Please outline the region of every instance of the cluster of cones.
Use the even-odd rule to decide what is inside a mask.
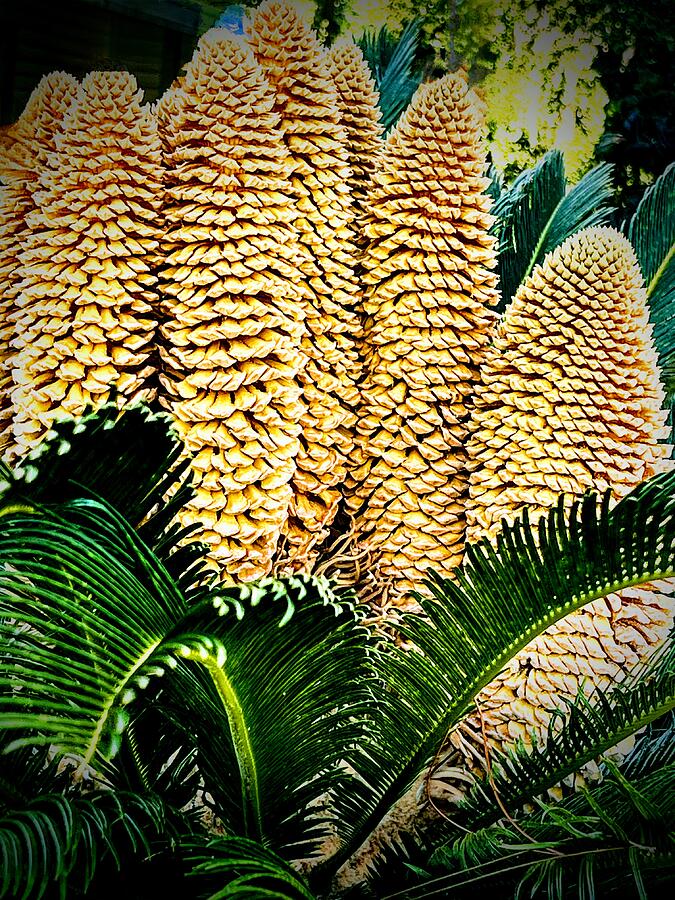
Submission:
[[[666,464],[665,413],[640,272],[628,241],[611,228],[590,229],[571,238],[532,273],[498,323],[495,245],[487,186],[484,111],[461,73],[423,85],[386,141],[378,123],[377,92],[360,50],[351,42],[326,51],[289,2],[266,0],[249,17],[243,38],[221,28],[206,32],[183,73],[155,106],[144,106],[132,74],[95,72],[79,83],[61,72],[44,78],[0,147],[0,422],[8,459],[32,451],[59,414],[77,414],[115,394],[121,406],[142,398],[160,404],[172,414],[192,459],[197,491],[182,519],[200,522],[213,561],[225,578],[251,580],[286,565],[309,568],[342,503],[362,546],[377,559],[393,605],[406,607],[429,566],[448,575],[461,563],[465,538],[494,537],[500,521],[528,506],[545,511],[563,490],[577,495],[589,486],[611,487],[618,497]],[[493,739],[503,742],[546,725],[554,696],[575,694],[582,680],[613,679],[663,637],[673,618],[670,600],[658,591],[642,591],[598,605],[558,626],[525,651],[483,701]]]

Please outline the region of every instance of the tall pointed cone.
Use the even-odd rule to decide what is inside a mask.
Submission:
[[[341,124],[336,92],[318,39],[288,2],[265,0],[255,12],[248,27],[249,43],[276,93],[275,109],[281,116],[282,130],[293,161],[292,187],[302,213],[300,227],[305,256],[303,271],[311,291],[306,304],[308,335],[303,345],[309,361],[303,375],[303,397],[308,408],[302,419],[302,440],[297,472],[293,482],[294,496],[286,532],[293,561],[301,566],[325,534],[336,513],[352,452],[360,366],[356,345],[359,339],[358,290],[354,272],[356,251],[348,183],[351,176],[348,164],[347,137]]]
[[[403,605],[410,590],[418,587],[428,565],[448,574],[462,559],[465,527],[464,506],[469,485],[464,446],[471,399],[495,318],[488,308],[497,302],[494,240],[488,233],[492,220],[487,188],[485,151],[478,139],[481,127],[464,78],[450,75],[419,88],[404,116],[387,140],[382,173],[376,174],[370,195],[367,233],[372,242],[365,257],[366,309],[364,415],[359,425],[362,464],[355,474],[358,484],[349,504],[357,514],[357,529],[364,544],[381,555],[383,576],[393,579],[393,595]]]
[[[467,509],[468,539],[494,538],[503,519],[510,520],[527,505],[531,521],[555,504],[561,491],[577,497],[587,489],[612,490],[617,500],[666,465],[672,448],[661,442],[669,435],[642,278],[631,244],[614,229],[595,227],[576,234],[545,259],[519,289],[503,318],[483,369],[472,420],[468,451],[471,458],[470,499]],[[673,622],[673,597],[640,587],[614,595],[564,619],[522,651],[512,665],[479,698],[486,730],[496,743],[513,743],[516,738],[528,739],[531,730],[541,739],[550,719],[550,710],[576,694],[584,682],[589,689],[619,680],[633,665],[665,637]],[[467,725],[480,735],[476,716]]]
[[[94,72],[86,77],[65,118],[39,178],[40,190],[34,194],[38,208],[27,217],[31,232],[20,258],[23,276],[16,303],[13,372],[14,439],[19,449],[28,451],[38,443],[58,414],[80,415],[88,404],[99,405],[116,392],[120,403],[152,396],[151,378],[155,370],[150,354],[156,326],[156,277],[150,272],[149,259],[157,245],[157,221],[161,200],[161,164],[159,142],[154,121],[141,106],[141,94],[132,75],[124,72]]]
[[[352,41],[341,40],[333,46],[327,56],[329,70],[337,91],[337,98],[342,124],[347,134],[348,160],[351,173],[348,183],[355,209],[359,243],[363,245],[365,241],[363,234],[365,208],[364,204],[372,178],[380,163],[384,147],[383,128],[380,122],[379,95],[361,48]]]
[[[280,133],[273,93],[247,47],[225,29],[212,29],[203,36],[182,81],[160,105],[168,180],[167,227],[164,249],[166,268],[161,272],[165,319],[162,329],[163,401],[175,418],[196,470],[196,496],[182,515],[185,525],[200,520],[206,528],[198,535],[211,545],[211,558],[224,574],[247,581],[267,573],[288,513],[303,409],[298,378],[305,360],[300,348],[303,335],[301,273],[298,267],[298,213],[289,181],[291,162]]]
[[[12,408],[12,349],[10,345],[16,335],[11,316],[15,307],[18,283],[22,280],[19,252],[28,235],[27,215],[36,207],[33,198],[39,173],[54,145],[55,135],[68,108],[76,95],[77,81],[71,76],[61,71],[43,77],[29,99],[27,106],[19,119],[11,128],[0,157],[0,180],[5,182],[0,188],[0,453],[6,450],[11,457],[12,434],[11,430]]]

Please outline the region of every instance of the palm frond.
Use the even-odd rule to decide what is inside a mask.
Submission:
[[[368,751],[351,762],[363,781],[336,805],[351,843],[360,844],[434,755],[449,731],[466,714],[474,698],[524,646],[562,617],[597,599],[632,585],[671,577],[675,571],[675,472],[649,479],[611,509],[608,494],[599,506],[593,493],[574,503],[566,516],[562,502],[538,523],[538,543],[525,515],[511,526],[504,526],[495,550],[487,540],[467,547],[468,562],[456,573],[456,582],[436,576],[428,585],[432,597],[418,597],[425,616],[403,615],[395,628],[415,650],[409,652],[385,647],[375,662],[388,689],[379,699],[379,712]],[[344,862],[338,852],[329,867]]]
[[[435,853],[432,859],[433,876],[406,894],[409,899],[437,896],[475,894],[476,884],[498,883],[504,895],[542,897],[560,900],[568,896],[593,897],[647,896],[645,886],[656,887],[671,880],[675,871],[675,844],[672,833],[672,822],[675,815],[675,765],[659,765],[635,779],[630,779],[609,760],[605,781],[554,804],[539,802],[535,812],[464,835]],[[443,869],[451,871],[446,876],[439,874]]]
[[[492,211],[497,219],[492,231],[499,239],[499,271],[501,294],[500,312],[506,307],[522,282],[543,259],[549,253],[580,229],[608,222],[612,213],[612,167],[608,164],[599,165],[586,174],[575,186],[568,190],[562,153],[556,150],[549,152],[531,169],[518,176],[511,186],[500,194]]]
[[[172,695],[185,724],[185,753],[192,749],[187,733],[202,736],[197,763],[210,791],[222,804],[219,814],[244,834],[274,841],[278,845],[311,843],[325,832],[325,822],[307,806],[344,779],[343,753],[363,737],[364,717],[360,709],[367,687],[367,630],[359,628],[352,604],[336,600],[325,581],[299,577],[204,592],[201,603],[188,603],[163,567],[130,526],[102,501],[74,500],[50,509],[0,509],[0,632],[0,726],[15,734],[14,747],[50,744],[101,766],[117,754],[130,718],[143,708],[143,694],[152,680],[168,672],[159,702],[170,708]]]
[[[63,896],[74,896],[75,888],[86,891],[95,875],[97,865],[106,858],[117,869],[131,857],[146,857],[150,852],[152,843],[164,837],[167,827],[164,805],[157,796],[105,790],[82,796],[69,797],[61,794],[49,794],[39,797],[21,809],[8,811],[0,819],[0,897],[15,900],[39,900],[57,885]]]
[[[154,412],[142,404],[130,406],[120,412],[113,401],[95,410],[91,409],[78,419],[64,418],[56,421],[42,443],[18,463],[15,470],[4,469],[4,482],[0,487],[0,501],[7,505],[14,503],[53,504],[84,496],[105,500],[136,528],[144,541],[150,546],[186,590],[199,588],[208,577],[203,567],[204,547],[196,542],[186,543],[187,539],[196,528],[183,529],[173,523],[177,512],[192,494],[191,480],[188,475],[189,460],[178,462],[183,449],[168,414]]]
[[[225,900],[230,897],[242,900],[260,900],[265,897],[274,900],[315,900],[304,880],[279,856],[257,843],[248,839],[232,837],[220,837],[185,847],[186,862],[190,865],[189,877],[196,879],[195,889],[199,891],[198,896],[204,900]],[[205,885],[212,885],[210,890]]]
[[[409,104],[412,97],[422,79],[422,70],[414,65],[421,24],[421,20],[413,20],[406,25],[398,39],[385,26],[376,32],[366,31],[358,41],[376,84],[380,97],[381,122],[386,133],[393,127]]]
[[[274,848],[292,858],[312,853],[328,831],[327,811],[316,801],[338,791],[348,791],[351,778],[343,763],[354,745],[368,743],[365,706],[370,697],[370,666],[367,655],[368,632],[357,626],[351,605],[336,602],[317,582],[293,578],[283,584],[282,618],[268,597],[264,603],[250,601],[245,614],[211,631],[226,653],[228,680],[237,699],[238,713],[245,725],[251,763],[248,767],[252,793],[257,799],[252,810],[242,800],[241,781],[224,773],[237,773],[243,755],[236,745],[237,729],[223,718],[221,701],[213,681],[198,668],[179,665],[163,689],[161,700],[164,713],[178,723],[187,702],[195,712],[185,722],[186,739],[191,733],[205,790],[227,829],[238,834],[263,834]],[[267,582],[251,588],[253,598],[259,600],[281,583]]]
[[[492,762],[493,780],[489,787],[482,782],[476,784],[460,808],[462,824],[473,829],[498,820],[503,814],[503,807],[515,811],[532,798],[543,794],[590,761],[596,759],[626,738],[675,707],[675,648],[660,653],[649,668],[640,667],[626,682],[609,691],[596,690],[590,697],[580,696],[551,720],[545,746],[529,748],[520,747],[517,752],[495,756]]]
[[[636,251],[646,283],[651,320],[654,326],[654,337],[665,379],[667,391],[672,400],[675,389],[675,162],[662,173],[652,186],[648,187],[628,227],[628,236]]]

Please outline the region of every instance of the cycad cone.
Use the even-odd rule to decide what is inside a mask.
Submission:
[[[495,536],[503,519],[510,520],[527,505],[531,522],[556,503],[561,491],[579,497],[587,488],[611,489],[617,499],[665,466],[672,448],[660,442],[669,435],[642,279],[632,247],[624,237],[611,228],[592,228],[576,234],[545,259],[519,289],[503,318],[485,364],[473,414],[468,449],[471,458],[470,501],[467,507],[468,540]],[[525,648],[506,671],[478,698],[487,734],[499,745],[534,733],[537,739],[544,737],[551,710],[576,694],[584,681],[588,689],[618,681],[633,665],[666,636],[674,618],[672,598],[647,588],[625,590],[567,617]],[[469,725],[480,734],[480,720],[474,716]]]
[[[15,308],[18,284],[21,280],[21,269],[18,258],[21,247],[27,236],[26,216],[34,207],[33,195],[40,169],[54,145],[55,133],[77,90],[77,80],[65,73],[57,72],[43,77],[29,99],[26,108],[7,136],[0,162],[0,206],[0,452],[6,448],[10,456],[12,408],[11,395],[13,387],[10,343],[14,337],[14,325],[10,317]]]
[[[305,256],[302,268],[309,289],[306,308],[308,334],[302,346],[309,359],[302,378],[304,400],[308,408],[302,419],[302,443],[293,484],[294,494],[286,532],[291,557],[299,567],[325,534],[336,513],[353,448],[353,436],[358,398],[359,357],[355,346],[359,339],[358,290],[354,276],[355,254],[353,216],[348,186],[351,175],[347,162],[347,138],[341,124],[336,92],[318,39],[289,4],[268,0],[257,9],[248,28],[250,46],[276,93],[276,109],[281,115],[282,130],[293,162],[292,185],[302,216],[299,222]]]
[[[303,408],[298,377],[305,360],[300,348],[303,330],[296,222],[298,215],[289,181],[290,160],[280,133],[273,93],[247,47],[225,29],[212,29],[203,36],[183,80],[160,105],[168,180],[163,281],[165,323],[161,327],[164,401],[175,417],[196,471],[196,496],[182,515],[186,525],[196,520],[205,525],[199,536],[211,545],[211,559],[227,575],[248,581],[266,574],[288,514]]]
[[[337,91],[337,98],[342,124],[347,134],[348,162],[352,174],[348,182],[354,207],[357,227],[357,241],[362,247],[365,242],[363,232],[364,224],[365,202],[372,178],[379,166],[384,148],[383,128],[380,124],[379,97],[375,84],[361,49],[352,41],[342,40],[332,47],[327,56],[329,70]]]
[[[40,190],[35,193],[37,209],[26,218],[32,232],[20,257],[23,277],[14,318],[16,331],[13,377],[14,439],[20,451],[34,448],[58,414],[81,415],[87,405],[104,403],[115,390],[120,404],[153,396],[149,380],[155,370],[149,357],[156,327],[156,277],[149,272],[148,258],[157,245],[157,219],[160,203],[161,166],[159,142],[154,124],[141,107],[140,94],[133,76],[123,72],[93,72],[85,78],[40,175]]]
[[[487,234],[492,222],[486,190],[485,152],[478,138],[482,127],[464,78],[452,75],[420,87],[404,116],[387,140],[382,172],[375,175],[369,199],[367,234],[372,240],[365,258],[366,308],[364,414],[358,426],[363,463],[354,475],[359,484],[349,503],[357,515],[357,529],[364,544],[380,555],[382,575],[393,580],[391,597],[403,606],[409,590],[420,587],[420,578],[428,566],[448,574],[462,559],[465,525],[464,507],[468,485],[464,444],[467,433],[468,409],[495,318],[489,307],[497,302],[494,239]]]

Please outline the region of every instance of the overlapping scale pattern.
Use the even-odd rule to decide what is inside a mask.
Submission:
[[[87,405],[103,403],[116,391],[120,404],[154,395],[151,379],[156,369],[150,356],[156,327],[156,276],[151,273],[148,260],[157,245],[162,173],[159,142],[154,120],[141,105],[141,94],[133,76],[125,72],[92,72],[84,79],[55,139],[55,149],[47,154],[34,197],[38,208],[26,217],[30,232],[20,257],[22,279],[16,304],[13,371],[14,439],[20,451],[34,448],[58,414],[80,415]]]
[[[488,233],[492,220],[485,176],[486,159],[479,137],[482,126],[464,77],[450,75],[420,87],[405,115],[387,139],[382,172],[375,175],[369,198],[367,234],[371,242],[365,257],[366,309],[364,414],[359,424],[361,463],[354,476],[358,484],[350,500],[363,544],[381,555],[381,573],[393,581],[393,591],[402,606],[410,590],[417,587],[427,565],[449,573],[462,559],[465,527],[464,507],[468,486],[465,448],[469,409],[482,360],[493,329],[494,315],[490,309],[497,301],[494,240]]]
[[[300,211],[300,238],[304,253],[302,269],[309,291],[305,303],[308,333],[302,346],[309,360],[302,376],[303,396],[308,409],[302,419],[302,438],[296,474],[293,481],[294,495],[286,531],[291,557],[301,567],[326,533],[338,509],[342,486],[353,454],[360,360],[356,345],[359,340],[359,289],[354,274],[356,255],[353,213],[349,191],[350,174],[346,133],[340,122],[337,95],[320,42],[290,3],[267,0],[257,8],[247,28],[250,46],[274,89],[284,137],[292,159],[292,186]]]
[[[11,317],[15,309],[18,285],[22,276],[19,260],[19,252],[28,235],[26,218],[34,207],[33,192],[36,188],[39,171],[54,146],[55,133],[77,90],[77,81],[67,73],[56,72],[43,77],[33,92],[19,120],[7,130],[0,154],[0,452],[6,451],[10,457],[14,452],[11,427],[12,419],[12,342],[15,337],[15,328]]]
[[[299,379],[305,360],[301,347],[304,333],[302,274],[298,266],[298,213],[289,181],[291,162],[279,128],[273,93],[246,45],[224,29],[212,29],[203,36],[184,77],[160,103],[158,113],[162,127],[167,173],[165,267],[161,273],[164,321],[161,327],[163,401],[174,416],[192,459],[196,477],[196,495],[182,515],[184,523],[203,522],[199,537],[211,545],[211,558],[225,576],[249,581],[267,573],[289,511],[303,409]]]
[[[337,98],[342,124],[347,134],[348,158],[351,175],[348,183],[355,210],[358,236],[358,243],[362,246],[367,242],[363,233],[366,196],[373,176],[379,166],[384,148],[383,129],[380,123],[379,97],[375,83],[361,49],[354,41],[341,40],[333,46],[327,56],[330,73],[337,90]]]
[[[472,419],[468,450],[471,461],[470,499],[467,505],[468,539],[496,536],[502,520],[510,520],[527,505],[531,521],[555,504],[561,491],[578,497],[587,489],[612,490],[617,500],[668,464],[672,448],[663,442],[669,433],[641,273],[629,242],[613,228],[599,227],[579,232],[546,258],[522,285],[503,317],[483,369]],[[617,681],[666,636],[673,623],[673,596],[650,586],[617,593],[565,618],[522,651],[503,674],[479,698],[487,731],[494,742],[509,744],[532,733],[542,739],[553,708],[577,693],[585,679],[588,688]],[[474,716],[468,727],[479,733],[479,719]]]

